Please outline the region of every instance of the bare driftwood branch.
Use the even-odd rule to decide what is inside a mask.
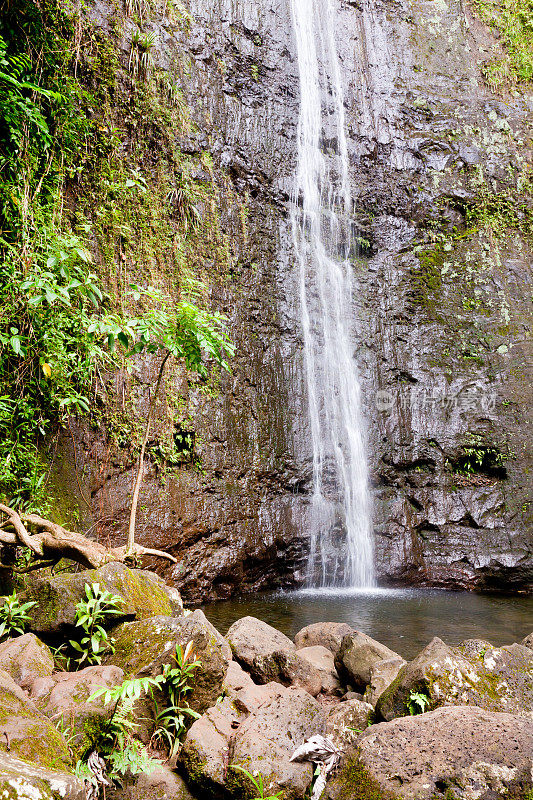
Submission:
[[[57,524],[34,514],[20,513],[0,502],[0,510],[7,518],[0,528],[0,543],[11,546],[18,545],[29,547],[36,556],[45,561],[57,562],[62,558],[71,559],[87,567],[96,568],[113,561],[122,562],[148,555],[163,558],[176,563],[176,559],[168,553],[134,544],[133,548],[122,547],[110,549],[88,538],[82,534],[68,530]]]

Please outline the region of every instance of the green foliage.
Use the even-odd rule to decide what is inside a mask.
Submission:
[[[498,192],[493,192],[487,185],[481,174],[476,178],[477,189],[475,200],[466,207],[466,218],[468,226],[475,225],[489,230],[498,238],[502,237],[511,229],[519,230],[525,236],[531,236],[533,228],[533,188],[530,169],[521,172],[516,179],[516,187],[507,187]]]
[[[184,650],[178,643],[174,656],[175,666],[166,663],[163,667],[161,687],[165,689],[168,696],[169,704],[161,709],[157,708],[156,728],[152,737],[152,742],[165,745],[168,749],[170,756],[174,755],[179,744],[180,738],[186,727],[185,722],[186,716],[196,719],[201,715],[190,708],[185,698],[188,693],[192,690],[195,670],[199,668],[202,663],[194,657],[192,640]]]
[[[180,735],[184,730],[185,714],[198,718],[198,714],[188,707],[184,697],[191,689],[195,671],[201,664],[194,658],[191,641],[186,648],[176,647],[175,666],[165,665],[160,675],[126,679],[119,687],[99,687],[89,698],[89,703],[102,696],[104,705],[113,705],[113,714],[96,732],[77,768],[77,774],[86,779],[91,777],[84,763],[91,751],[95,750],[105,759],[110,779],[121,777],[128,772],[134,775],[143,772],[150,772],[159,762],[152,758],[142,743],[134,738],[137,726],[134,720],[135,703],[145,694],[155,701],[154,690],[168,694],[168,702],[157,715],[156,728],[151,743],[165,745],[171,756],[176,750]]]
[[[36,601],[29,601],[25,603],[21,603],[15,590],[11,595],[4,596],[0,605],[0,640],[6,638],[23,634],[31,618],[27,613],[32,607],[36,605]]]
[[[99,583],[85,584],[85,599],[80,601],[76,606],[76,627],[81,627],[83,634],[79,641],[70,639],[69,644],[76,654],[72,659],[78,668],[85,664],[100,664],[104,652],[113,650],[113,644],[102,624],[120,612],[120,605],[124,602],[121,597],[101,589]]]
[[[411,691],[407,702],[407,706],[410,715],[416,715],[424,713],[427,707],[430,703],[430,699],[428,695],[422,692]]]
[[[153,688],[159,686],[161,675],[156,678],[150,677],[127,679],[119,686],[111,689],[102,686],[89,697],[88,702],[92,702],[103,695],[104,705],[114,704],[113,711],[110,718],[102,723],[95,731],[88,747],[76,766],[76,775],[84,780],[91,780],[92,775],[87,766],[87,759],[92,751],[96,751],[106,761],[107,775],[112,780],[119,779],[128,773],[134,775],[151,772],[161,763],[150,756],[144,745],[135,736],[137,726],[133,719],[135,702],[144,694],[152,692]]]
[[[253,791],[257,793],[255,797],[250,800],[280,800],[283,794],[282,790],[275,794],[265,795],[265,788],[262,774],[258,771],[253,774],[249,771],[240,765],[232,764],[230,767],[243,773],[250,781],[254,787]]]
[[[533,0],[474,0],[474,7],[479,17],[499,34],[500,39],[506,52],[503,57],[497,57],[483,65],[483,73],[488,83],[493,87],[505,85],[512,85],[520,82],[531,83],[533,79]]]
[[[120,66],[115,46],[89,29],[58,0],[11,0],[0,18],[0,216],[0,378],[0,492],[11,506],[48,513],[51,501],[46,486],[46,456],[68,415],[87,413],[100,376],[113,371],[122,355],[117,344],[131,355],[142,351],[171,353],[204,378],[213,362],[227,367],[225,357],[233,352],[225,333],[225,318],[204,310],[206,291],[198,304],[187,286],[170,295],[137,288],[128,296],[126,277],[118,293],[114,281],[117,239],[127,252],[134,251],[138,269],[146,280],[145,264],[156,258],[160,264],[173,264],[171,275],[178,259],[181,277],[185,270],[185,236],[196,236],[207,191],[189,175],[189,160],[171,149],[167,175],[153,177],[164,185],[154,214],[155,189],[141,172],[142,153],[136,149],[143,138],[142,126],[157,127],[167,137],[188,124],[188,113],[173,74],[148,81],[155,38],[140,32],[131,44],[138,71],[148,77],[139,91],[135,85],[126,103],[126,126],[131,127],[132,159],[124,159],[119,128],[113,126],[111,108],[115,109],[115,85]],[[167,13],[188,25],[187,11],[177,2],[168,4]],[[150,9],[146,0],[133,0],[128,11],[141,17]],[[92,260],[95,240],[110,276],[106,283],[103,267]],[[131,316],[141,300],[143,316]]]

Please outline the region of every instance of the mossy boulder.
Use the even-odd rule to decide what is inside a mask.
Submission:
[[[143,676],[160,674],[163,664],[173,664],[177,644],[184,648],[191,640],[194,645],[194,653],[202,665],[196,670],[193,685],[193,690],[188,696],[189,704],[196,710],[202,712],[214,704],[221,693],[223,683],[231,657],[231,651],[226,641],[206,618],[202,611],[197,610],[178,618],[166,616],[155,616],[151,618],[133,622],[126,622],[116,627],[113,631],[115,642],[115,653],[106,657],[106,663],[120,666],[127,675]]]
[[[0,754],[5,753],[49,770],[69,770],[72,766],[71,758],[67,744],[54,725],[25,694],[8,673],[0,669],[0,742]]]
[[[58,633],[75,624],[75,611],[77,603],[85,597],[85,584],[98,583],[101,588],[121,597],[123,601],[120,607],[120,612],[113,620],[130,618],[143,619],[158,615],[179,615],[184,611],[180,596],[177,590],[166,585],[162,579],[154,573],[142,570],[130,569],[119,562],[112,562],[98,569],[73,573],[29,575],[26,579],[25,589],[21,594],[24,602],[30,600],[37,601],[37,605],[31,610],[31,627],[34,632],[46,634]]]
[[[69,772],[43,769],[35,764],[30,764],[9,754],[0,752],[0,797],[4,800],[85,800],[85,790],[82,782]]]
[[[381,695],[376,705],[377,717],[388,720],[409,714],[409,705],[413,692],[426,696],[426,710],[432,710],[443,705],[471,705],[493,711],[505,711],[518,715],[531,716],[533,709],[533,653],[529,648],[516,644],[507,647],[493,648],[489,643],[477,640],[470,640],[455,648],[449,647],[436,636],[425,649],[411,662],[402,667],[396,678]]]
[[[36,679],[30,689],[30,697],[44,714],[55,721],[61,720],[64,729],[69,731],[73,738],[69,740],[70,746],[75,749],[77,755],[81,755],[97,738],[101,729],[113,712],[113,704],[105,705],[101,696],[89,702],[92,694],[101,687],[112,687],[122,683],[125,673],[117,666],[100,666],[94,665],[74,673],[60,672],[48,677]]]
[[[401,718],[369,727],[326,790],[324,800],[480,800],[494,799],[501,797],[526,799],[530,797],[532,784],[533,720],[474,708],[445,707],[419,716]]]
[[[35,679],[47,677],[53,673],[54,667],[54,662],[52,654],[48,646],[30,632],[16,638],[8,639],[0,644],[0,668],[8,672],[18,685],[25,689],[29,688]]]

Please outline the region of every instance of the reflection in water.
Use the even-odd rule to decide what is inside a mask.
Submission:
[[[317,590],[310,589],[288,594],[268,594],[208,604],[204,608],[207,617],[223,634],[237,618],[248,615],[258,617],[292,637],[304,626],[319,621],[344,622],[382,642],[408,659],[414,657],[436,634],[451,646],[469,638],[482,638],[496,645],[508,644],[521,639],[533,631],[533,598],[467,593],[453,593],[433,590],[345,589]]]

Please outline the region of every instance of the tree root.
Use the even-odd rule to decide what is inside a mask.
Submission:
[[[34,514],[20,513],[0,502],[0,511],[8,518],[0,525],[0,545],[28,547],[38,559],[55,562],[65,558],[75,561],[86,567],[97,568],[109,562],[121,562],[134,561],[146,555],[160,557],[176,563],[177,559],[171,555],[162,551],[147,548],[135,543],[131,548],[123,547],[110,549],[76,532],[70,531],[55,523]]]

